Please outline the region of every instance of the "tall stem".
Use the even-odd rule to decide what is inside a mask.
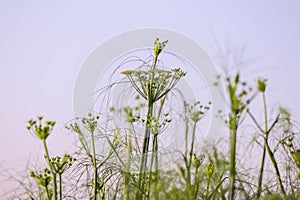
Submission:
[[[45,139],[41,140],[43,141],[43,144],[46,157],[46,160],[50,169],[50,172],[53,179],[52,186],[53,184],[53,196],[54,194],[53,199],[56,200],[57,200],[57,182],[56,175],[54,171],[53,167],[50,161],[50,158],[47,146],[46,141]]]
[[[127,161],[125,175],[125,183],[124,187],[125,191],[124,200],[129,200],[130,196],[129,198],[129,191],[130,177],[129,170],[130,172],[131,162],[131,155],[132,147],[132,143],[131,132],[133,131],[130,131],[129,134],[126,139],[127,141],[127,159],[128,159]],[[133,127],[132,123],[131,122],[131,127]],[[130,130],[132,130],[131,128]]]
[[[281,191],[285,198],[286,200],[287,196],[287,195],[284,188],[281,178],[280,172],[278,167],[277,162],[275,158],[274,154],[271,150],[267,140],[265,139],[266,144],[266,148],[269,156],[274,168],[276,175],[277,181]]]
[[[194,188],[194,199],[196,200],[197,198],[198,193],[199,189],[199,171],[197,167],[195,173]]]
[[[235,184],[236,166],[236,139],[237,135],[238,119],[237,120],[238,116],[235,114],[233,114],[232,118],[230,123],[234,123],[230,125],[232,126],[230,129],[230,160],[229,165],[230,169],[229,184],[229,194],[228,198],[229,200],[233,200],[234,199],[235,189]]]
[[[264,139],[265,143],[265,147],[269,156],[275,171],[278,184],[283,195],[284,195],[285,199],[287,198],[287,195],[282,182],[280,173],[276,159],[273,152],[272,151],[269,145],[268,140],[268,136],[270,131],[268,130],[266,122],[265,123],[265,127],[267,131],[266,131]],[[266,102],[265,93],[263,93],[263,100],[264,108],[266,108]],[[266,109],[264,109],[265,115],[265,121],[267,121],[267,113]]]
[[[94,181],[94,200],[98,199],[97,198],[98,190],[97,192],[98,184],[98,178],[97,165],[96,154],[95,143],[94,136],[94,132],[91,132],[91,138],[92,146],[93,156],[92,160],[93,164],[94,178],[93,183]]]
[[[208,180],[206,190],[205,200],[208,200],[209,189],[211,177],[209,175]]]
[[[186,185],[189,198],[191,199],[193,195],[193,191],[191,181],[191,172],[192,158],[194,151],[194,143],[195,139],[196,129],[197,122],[194,122],[193,126],[192,135],[191,145],[190,152],[187,154],[189,154],[187,158],[189,158],[187,166],[187,178]]]
[[[257,195],[257,199],[259,199],[261,194],[262,188],[262,184],[264,169],[265,162],[266,148],[267,144],[266,141],[268,141],[268,131],[267,114],[267,107],[266,103],[265,94],[264,91],[262,95],[263,99],[264,117],[264,142],[262,158],[260,167],[258,183]]]
[[[155,129],[153,131],[153,141],[152,145],[153,149],[152,154],[150,166],[150,169],[149,180],[152,178],[152,174],[153,162],[155,166],[154,175],[155,180],[154,183],[154,199],[157,200],[159,199],[159,194],[157,189],[158,187],[158,180],[159,176],[158,165],[158,133],[157,124],[154,125],[156,126]],[[160,118],[163,108],[167,95],[165,95],[160,102],[160,105],[156,119],[157,123],[159,122]],[[148,188],[148,196],[150,196],[151,188],[151,181],[150,181],[149,181]]]
[[[62,174],[61,173],[57,174],[59,175],[59,195],[60,193],[59,199],[62,200]]]
[[[144,188],[146,173],[147,163],[149,148],[150,137],[152,130],[152,126],[151,122],[153,117],[154,100],[153,99],[153,85],[154,75],[158,57],[157,58],[157,54],[154,58],[154,60],[151,73],[150,81],[148,84],[148,89],[147,87],[148,93],[147,97],[148,103],[148,107],[146,119],[146,127],[144,137],[142,150],[142,154],[139,171],[138,186],[139,187],[137,191],[136,198],[137,199],[142,199],[142,193],[145,193]]]
[[[144,192],[144,185],[146,173],[147,161],[149,148],[149,144],[151,131],[151,124],[149,124],[151,120],[153,112],[153,103],[154,102],[150,101],[148,103],[148,110],[146,120],[146,127],[144,137],[143,145],[142,150],[142,154],[139,171],[138,186],[139,187],[137,192],[136,199],[141,199],[142,192],[143,194]]]
[[[50,197],[49,193],[48,186],[45,186],[46,198],[46,200],[51,200]],[[41,196],[40,198],[42,199]]]
[[[264,144],[262,157],[260,167],[259,175],[258,184],[257,195],[257,199],[259,199],[262,191],[262,182],[263,178],[264,166],[265,160],[266,150],[266,146],[265,141],[264,139]]]

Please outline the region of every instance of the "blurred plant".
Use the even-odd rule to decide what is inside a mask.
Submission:
[[[99,170],[112,155],[116,147],[115,141],[112,142],[107,136],[103,135],[104,138],[106,138],[111,147],[111,148],[105,157],[100,161],[96,158],[98,157],[97,152],[96,145],[95,141],[97,137],[96,134],[101,134],[101,131],[99,131],[99,122],[100,116],[93,116],[90,112],[87,117],[82,118],[81,120],[77,119],[73,122],[69,124],[68,129],[73,131],[76,133],[82,147],[86,155],[87,155],[92,166],[93,176],[92,180],[91,185],[93,189],[93,193],[90,199],[104,199],[105,193],[105,182],[108,180],[104,177],[100,178]]]
[[[56,121],[46,121],[43,126],[42,123],[43,117],[38,115],[37,120],[38,121],[30,119],[28,122],[27,128],[31,133],[39,138],[43,143],[45,153],[44,157],[48,165],[48,168],[45,168],[43,174],[37,174],[32,171],[30,173],[31,178],[37,179],[38,185],[42,186],[45,190],[46,199],[59,199],[63,199],[62,188],[62,175],[72,164],[76,159],[66,153],[63,158],[59,157],[50,157],[47,145],[46,140],[52,131]],[[52,181],[52,188],[49,190],[49,186]],[[59,183],[59,188],[57,187],[57,183]],[[59,190],[59,198],[57,194]],[[56,179],[58,175],[58,180]]]
[[[246,107],[251,101],[254,96],[250,98],[245,100],[246,97],[250,89],[249,90],[245,89],[246,84],[245,83],[240,81],[240,75],[238,72],[232,81],[229,76],[226,80],[227,82],[227,91],[229,96],[230,104],[230,112],[228,116],[228,120],[226,121],[228,124],[230,132],[230,141],[229,164],[229,170],[230,174],[229,179],[229,191],[228,198],[229,200],[233,200],[234,199],[235,191],[235,187],[236,165],[236,153],[237,135],[237,131],[239,127],[242,115]],[[243,88],[238,88],[241,87]]]
[[[44,126],[42,123],[43,117],[38,115],[37,120],[38,121],[30,119],[28,122],[27,128],[32,134],[36,136],[42,141],[44,148],[45,156],[44,156],[49,168],[50,173],[52,182],[52,189],[53,197],[55,200],[58,199],[57,194],[57,175],[51,162],[51,157],[50,157],[47,145],[46,140],[52,131],[55,124],[55,121],[46,121]],[[49,192],[46,192],[46,194],[48,193],[49,195]]]
[[[210,163],[208,163],[206,167],[206,175],[208,178],[206,192],[205,199],[208,199],[209,189],[211,178],[212,174],[213,176],[214,170],[214,165]]]
[[[176,85],[186,73],[179,68],[169,69],[158,59],[166,46],[168,41],[160,42],[158,38],[154,40],[153,56],[141,62],[144,63],[133,70],[126,70],[122,72],[136,93],[137,105],[126,106],[118,110],[112,105],[110,112],[97,115],[89,113],[87,117],[77,118],[66,127],[76,134],[76,140],[80,145],[75,157],[67,154],[62,156],[50,157],[46,141],[53,129],[55,121],[47,121],[42,123],[43,117],[28,121],[27,129],[43,143],[45,158],[47,165],[44,170],[30,170],[30,180],[39,186],[26,194],[32,199],[61,199],[65,198],[102,200],[107,199],[141,200],[178,199],[198,200],[225,199],[299,199],[299,180],[291,180],[296,177],[295,169],[300,175],[300,150],[296,131],[292,130],[293,124],[288,111],[281,107],[273,123],[269,126],[266,97],[267,79],[257,78],[257,90],[253,91],[245,82],[241,82],[239,73],[232,77],[226,78],[230,112],[225,117],[225,121],[229,127],[230,137],[228,160],[223,154],[224,148],[217,146],[209,146],[207,151],[200,150],[196,142],[201,121],[211,106],[210,101],[206,107],[197,102],[191,104],[186,102],[183,98],[178,101],[182,109],[178,115],[179,119],[174,119],[173,113],[165,112],[169,105],[170,95]],[[262,149],[258,178],[249,172],[251,167],[242,165],[242,158],[237,150],[238,137],[242,131],[241,126],[247,112],[260,134],[253,139]],[[182,142],[185,146],[181,153],[182,159],[175,163],[175,169],[168,168],[159,169],[161,162],[158,155],[164,147],[159,146],[160,134],[172,123],[178,120],[184,124],[184,138]],[[263,101],[263,127],[250,111],[249,105],[257,94],[261,94]],[[263,182],[266,178],[267,167],[266,157],[268,157],[274,170],[268,178],[273,179],[277,184],[268,183],[264,186]],[[63,187],[72,187],[72,194],[63,194]],[[281,163],[281,158],[285,159],[285,166]],[[144,137],[139,138],[141,129]],[[63,184],[64,177],[70,178]],[[275,187],[280,189],[280,195]],[[270,134],[274,132],[280,134]]]
[[[42,174],[37,174],[33,171],[30,172],[30,176],[36,180],[38,184],[38,186],[42,187],[45,191],[46,200],[51,200],[52,198],[52,193],[50,189],[49,191],[49,187],[52,177],[50,175],[50,170],[47,168],[45,168]]]

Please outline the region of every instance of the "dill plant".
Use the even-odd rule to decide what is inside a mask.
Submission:
[[[150,164],[150,177],[149,182],[151,179],[152,172],[152,168],[153,162],[155,167],[155,173],[154,190],[157,190],[158,172],[158,156],[157,158],[158,150],[158,122],[161,111],[168,93],[186,73],[178,68],[173,69],[169,70],[160,70],[157,66],[158,57],[165,47],[168,41],[161,42],[156,37],[154,44],[154,59],[151,68],[147,70],[127,70],[122,72],[122,74],[126,75],[137,92],[144,98],[147,103],[147,110],[145,124],[145,130],[142,148],[140,165],[139,168],[139,174],[137,184],[138,188],[136,194],[136,199],[143,199],[150,194],[150,191],[147,192],[145,189],[146,175],[148,162],[148,157],[150,141],[151,136],[153,135],[153,149]],[[158,116],[154,112],[154,108],[159,100],[161,100],[158,110]],[[155,199],[158,199],[158,192],[154,191]],[[150,190],[150,187],[147,188]]]
[[[245,100],[245,96],[247,95],[247,91],[244,89],[240,89],[239,87],[244,85],[240,80],[240,76],[238,72],[237,75],[233,77],[233,80],[230,80],[230,78],[227,78],[227,89],[229,97],[230,103],[230,112],[228,116],[228,124],[230,132],[230,141],[229,164],[229,189],[228,198],[229,200],[233,200],[235,195],[236,163],[236,153],[237,137],[237,133],[242,115],[246,107],[246,105],[250,103],[250,100],[248,99]]]
[[[183,98],[179,100],[183,106],[183,111],[179,114],[184,126],[184,130],[177,130],[184,135],[184,150],[180,151],[181,159],[175,163],[174,168],[160,169],[160,162],[158,154],[162,150],[159,145],[160,133],[173,120],[164,109],[170,99],[170,95],[177,83],[187,74],[179,68],[167,69],[159,63],[159,57],[166,46],[168,41],[160,42],[157,37],[154,42],[153,55],[147,60],[142,60],[142,66],[126,70],[121,73],[134,90],[135,100],[140,103],[135,106],[130,105],[117,110],[112,106],[107,113],[89,113],[87,117],[77,118],[68,124],[67,128],[76,134],[76,138],[79,144],[79,150],[72,156],[66,154],[62,156],[51,157],[46,142],[55,125],[55,121],[46,121],[43,126],[43,117],[28,121],[27,129],[43,143],[47,167],[42,170],[31,171],[29,175],[36,181],[39,190],[43,189],[36,198],[49,200],[54,199],[72,198],[100,200],[109,199],[163,200],[184,199],[193,200],[202,199],[206,200],[215,199],[267,199],[274,198],[297,199],[299,195],[299,178],[295,172],[300,173],[300,147],[297,141],[298,137],[297,130],[293,130],[291,116],[285,109],[281,108],[270,126],[267,110],[267,103],[265,94],[267,86],[266,79],[258,78],[256,92],[249,88],[246,83],[241,81],[239,73],[226,79],[229,104],[229,113],[225,116],[229,131],[229,152],[228,157],[224,156],[219,146],[209,147],[212,151],[199,154],[196,144],[199,123],[207,113],[211,104],[204,106],[199,102],[189,103]],[[250,117],[260,133],[258,137],[262,140],[262,144],[255,140],[262,149],[260,164],[258,171],[258,178],[240,172],[237,163],[241,159],[237,152],[238,137],[242,131],[240,127],[246,116]],[[250,103],[259,93],[262,97],[263,119],[262,126],[250,111]],[[267,166],[266,158],[269,158],[273,171],[270,176],[276,180],[277,185],[263,184]],[[63,193],[63,175],[67,171],[71,171],[67,183],[72,186],[71,195]],[[285,173],[277,156],[280,152],[288,165]],[[104,151],[100,150],[99,141],[108,146],[108,150]],[[119,117],[125,121],[126,125],[117,123]],[[134,162],[134,154],[138,155],[138,163]],[[121,83],[121,81],[105,87],[108,88]],[[142,125],[141,129],[136,129],[136,124]],[[142,131],[141,140],[138,134]],[[115,113],[121,113],[117,118]],[[278,187],[280,192],[276,193]]]
[[[263,150],[260,167],[259,172],[258,182],[257,193],[257,198],[259,199],[261,195],[262,189],[262,183],[264,171],[265,159],[266,153],[266,151],[268,155],[274,168],[278,185],[282,194],[283,194],[284,198],[287,198],[287,196],[280,173],[280,171],[274,153],[271,148],[269,144],[269,136],[275,126],[278,122],[280,116],[279,113],[269,128],[268,123],[267,106],[266,97],[265,93],[267,85],[267,80],[262,78],[258,78],[257,81],[257,89],[262,96],[263,105],[264,117],[264,127],[262,128],[254,117],[248,110],[248,112],[250,116],[260,131],[262,132],[264,141]]]
[[[72,164],[76,159],[66,153],[62,158],[58,156],[56,157],[50,157],[48,147],[46,141],[48,137],[52,131],[55,125],[55,121],[46,121],[43,126],[42,122],[43,118],[42,116],[38,116],[36,121],[31,119],[28,122],[27,128],[33,135],[37,136],[37,138],[41,140],[43,144],[45,154],[44,157],[47,163],[48,167],[43,170],[43,173],[38,173],[38,174],[33,171],[29,172],[31,177],[37,180],[38,185],[45,189],[45,198],[48,200],[54,199],[55,200],[63,198],[62,185],[62,175]],[[52,188],[49,187],[50,183],[52,183]],[[59,187],[56,185],[59,184]],[[57,179],[58,176],[58,181]],[[58,194],[59,191],[59,196]]]

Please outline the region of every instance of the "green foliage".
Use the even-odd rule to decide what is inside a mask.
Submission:
[[[229,147],[226,138],[221,138],[222,145],[209,146],[207,152],[195,145],[202,120],[211,107],[211,102],[206,106],[199,102],[189,103],[183,99],[176,99],[183,104],[183,109],[179,111],[179,118],[173,118],[166,106],[171,101],[173,89],[181,79],[188,74],[179,68],[170,69],[162,65],[158,58],[167,45],[167,41],[161,42],[156,38],[154,42],[153,57],[149,60],[144,61],[144,65],[133,70],[129,69],[122,72],[134,90],[134,103],[117,110],[117,105],[110,105],[106,113],[89,113],[86,117],[73,119],[66,127],[76,135],[76,151],[70,154],[64,154],[60,156],[51,156],[47,144],[47,140],[55,125],[55,121],[47,121],[43,123],[43,117],[28,121],[27,128],[31,134],[37,137],[43,144],[46,167],[41,170],[30,170],[29,176],[34,182],[35,189],[26,193],[19,198],[44,199],[89,199],[98,200],[102,199],[171,200],[176,199],[180,200],[245,199],[299,199],[300,181],[297,177],[300,171],[300,147],[297,127],[286,109],[280,107],[274,118],[268,111],[266,97],[267,80],[262,78],[256,79],[257,88],[254,92],[246,83],[241,81],[240,73],[226,79],[229,110],[223,117],[228,126],[229,137]],[[184,150],[178,153],[182,156],[171,166],[167,168],[160,168],[161,161],[158,153],[165,149],[161,144],[161,133],[175,123],[182,123],[185,129],[182,133]],[[259,167],[248,166],[251,155],[239,151],[237,147],[242,138],[253,138],[252,149],[260,160]],[[257,95],[262,95],[263,120],[254,116],[251,109],[252,103]],[[246,121],[247,126],[255,129],[247,132],[242,127]],[[224,153],[229,148],[229,154]],[[249,162],[243,165],[244,160]]]

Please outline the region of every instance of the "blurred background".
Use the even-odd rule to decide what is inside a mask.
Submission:
[[[221,63],[228,68],[230,73],[236,71],[238,65],[225,59],[231,55],[244,63],[239,63],[240,71],[250,84],[255,84],[254,79],[258,76],[262,76],[268,79],[268,101],[275,107],[279,105],[286,106],[295,119],[299,121],[300,117],[300,95],[298,91],[300,84],[300,54],[300,2],[295,0],[283,1],[230,1],[149,1],[145,2],[132,0],[124,1],[48,1],[15,1],[1,0],[0,5],[0,159],[0,166],[11,169],[22,170],[30,162],[38,161],[43,156],[41,142],[30,135],[26,129],[26,121],[39,115],[43,115],[46,119],[58,121],[56,127],[48,142],[53,155],[67,152],[74,139],[64,127],[67,122],[74,118],[72,105],[73,91],[77,76],[84,61],[95,48],[108,39],[123,32],[146,27],[157,27],[177,31],[189,37],[199,44],[217,64]],[[0,183],[0,188],[4,188],[2,177]]]

